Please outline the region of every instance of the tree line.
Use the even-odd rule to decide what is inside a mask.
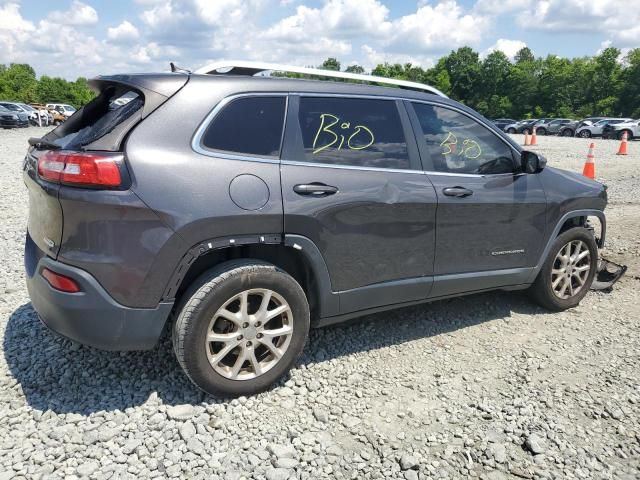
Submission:
[[[618,48],[609,47],[594,56],[569,59],[556,56],[535,57],[530,49],[525,47],[518,52],[512,62],[502,51],[493,51],[483,58],[470,47],[462,47],[439,59],[433,67],[426,69],[410,64],[378,64],[370,74],[430,84],[454,99],[462,102],[490,118],[506,117],[513,118],[616,116],[640,118],[640,48],[633,49],[623,56]],[[38,79],[32,67],[26,64],[12,64],[8,66],[0,64],[0,99],[27,102],[46,102],[67,103],[79,108],[95,96],[82,76],[73,82],[57,77],[42,76]],[[334,57],[325,60],[319,68],[331,70],[341,70],[341,63]],[[361,65],[349,65],[343,71],[354,73],[366,73]],[[297,78],[303,75],[287,74]]]
[[[551,55],[544,58],[534,56],[531,50],[526,47],[517,52],[512,62],[501,50],[492,52],[482,59],[479,54],[469,47],[462,47],[441,58],[432,68],[426,69],[410,64],[379,64],[370,73],[379,76],[406,80],[429,84],[437,88],[452,98],[470,106],[489,118],[518,118],[565,117],[582,118],[590,116],[619,116],[640,118],[640,48],[633,49],[623,57],[619,49],[611,47],[594,56],[569,59]],[[319,68],[340,70],[341,64],[334,58],[328,58]],[[344,72],[366,73],[360,65],[349,65]]]
[[[66,103],[78,108],[90,101],[95,95],[89,87],[86,78],[80,77],[72,82],[62,78],[43,75],[38,80],[34,69],[28,64],[14,64],[7,66],[0,63],[0,100],[14,101],[26,103]]]

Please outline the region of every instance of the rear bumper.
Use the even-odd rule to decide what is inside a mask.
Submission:
[[[25,246],[25,265],[27,276],[27,288],[34,308],[45,325],[56,333],[83,344],[106,350],[146,350],[154,347],[161,335],[174,303],[161,303],[155,308],[133,308],[122,305],[115,301],[88,272],[56,261],[46,256],[27,234]],[[77,293],[66,293],[55,289],[42,277],[41,273],[44,267],[75,280],[82,290]]]

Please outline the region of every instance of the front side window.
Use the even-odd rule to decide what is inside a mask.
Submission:
[[[433,105],[414,103],[413,106],[419,122],[423,137],[434,170],[438,172],[470,174],[493,174],[510,173],[514,171],[514,165],[512,151],[510,147],[489,130],[471,118],[453,110]]]
[[[235,99],[226,105],[215,117],[204,133],[201,145],[209,149],[260,156],[275,157],[279,156],[284,120],[286,100],[284,96],[249,96]]]
[[[301,97],[298,116],[304,149],[303,160],[310,162],[365,167],[370,168],[411,169],[404,131],[395,101],[372,99],[332,97]]]

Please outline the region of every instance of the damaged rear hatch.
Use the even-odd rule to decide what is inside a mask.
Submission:
[[[64,215],[59,196],[62,183],[51,179],[50,174],[47,181],[41,173],[45,166],[48,172],[56,169],[65,170],[64,160],[43,165],[47,158],[64,158],[64,155],[51,156],[52,153],[94,152],[105,153],[121,152],[124,141],[133,128],[187,83],[188,75],[177,73],[166,74],[117,75],[93,79],[88,82],[97,94],[95,98],[76,112],[65,122],[41,138],[29,138],[29,148],[23,164],[23,178],[28,189],[29,205],[28,234],[40,251],[55,259],[58,254],[63,233]]]

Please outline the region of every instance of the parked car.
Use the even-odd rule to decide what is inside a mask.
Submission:
[[[492,120],[492,121],[499,129],[504,131],[506,126],[516,123],[517,121],[513,119],[501,118],[497,119]]]
[[[604,127],[607,123],[614,124],[632,121],[632,119],[610,118],[605,118],[591,125],[586,125],[577,129],[575,135],[584,138],[597,137],[601,137],[603,132]]]
[[[21,107],[15,103],[11,102],[1,101],[0,106],[18,116],[18,126],[23,128],[29,126],[29,114]]]
[[[39,112],[39,113],[43,119],[46,119],[46,125],[43,122],[43,126],[44,126],[53,125],[54,121],[54,117],[52,112],[47,109],[46,105],[37,103],[31,103],[30,105]]]
[[[617,139],[621,139],[626,131],[627,134],[627,139],[630,140],[640,137],[640,120],[631,120],[633,121],[614,123],[609,123],[604,126],[602,134],[603,138]]]
[[[563,118],[561,119],[557,119],[553,120],[544,126],[536,130],[542,135],[554,135],[559,134],[563,127],[567,125],[576,124],[578,121],[571,119]]]
[[[6,129],[15,128],[21,127],[21,122],[19,117],[17,113],[10,110],[0,105],[0,128]]]
[[[411,82],[338,72],[244,62],[211,64],[197,72],[103,76],[89,82],[100,94],[66,122],[39,139],[31,139],[22,175],[29,191],[30,210],[25,248],[26,279],[32,304],[47,327],[81,343],[109,350],[149,349],[155,345],[170,320],[176,357],[189,378],[203,390],[238,396],[264,390],[289,370],[303,350],[311,326],[323,326],[373,312],[493,289],[526,290],[537,303],[553,311],[575,307],[588,292],[598,266],[598,247],[604,246],[606,187],[581,175],[548,167],[544,156],[524,149],[482,116],[431,87]],[[412,88],[388,88],[354,83],[251,76],[268,70],[287,71]],[[598,217],[603,228],[595,233],[588,228],[588,217]],[[135,97],[123,106],[114,101],[126,92]]]
[[[56,111],[63,115],[67,118],[71,116],[77,110],[73,106],[66,104],[49,103],[51,104],[46,104],[46,108],[51,111]]]
[[[504,128],[505,132],[513,134],[517,133],[522,134],[531,134],[533,130],[533,126],[539,119],[528,119],[526,120],[522,120],[516,123],[508,125]]]
[[[575,136],[576,130],[581,127],[591,125],[596,122],[603,119],[605,117],[588,117],[578,121],[573,121],[565,124],[561,126],[558,135],[563,136],[571,137]]]
[[[549,124],[555,120],[557,120],[553,118],[542,118],[544,119],[539,119],[534,125],[536,129],[536,133],[539,135],[546,135],[547,133],[548,128]]]

